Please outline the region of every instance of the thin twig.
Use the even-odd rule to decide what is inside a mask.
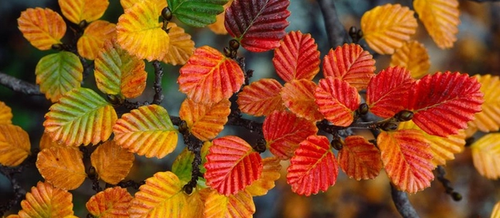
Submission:
[[[347,42],[348,42],[348,35],[344,27],[341,23],[338,17],[334,1],[332,0],[317,0],[320,6],[323,16],[327,33],[328,40],[332,48],[334,48]]]
[[[407,193],[398,190],[391,183],[391,195],[396,207],[396,208],[401,215],[406,218],[417,218],[419,217],[417,213],[411,204],[411,203],[408,198]]]
[[[162,91],[162,84],[163,70],[161,66],[159,61],[153,61],[153,66],[155,70],[155,80],[153,86],[155,93],[152,104],[161,104],[162,101],[164,97]]]
[[[29,95],[43,95],[43,94],[38,86],[25,81],[19,79],[4,73],[0,72],[0,85],[2,85],[14,91],[23,93]]]

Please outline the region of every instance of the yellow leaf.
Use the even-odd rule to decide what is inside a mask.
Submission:
[[[119,187],[113,187],[100,192],[90,198],[86,204],[86,207],[90,214],[91,214],[95,217],[106,218],[129,218],[128,210],[131,202],[133,198],[127,190],[127,189]]]
[[[496,179],[500,178],[500,133],[491,133],[484,136],[475,142],[471,145],[473,162],[475,167],[481,175],[489,179]]]
[[[125,178],[128,174],[135,160],[135,156],[118,145],[114,141],[110,140],[103,143],[92,153],[91,158],[91,162],[92,166],[96,169],[97,173],[101,179],[108,183],[115,185]]]
[[[280,159],[277,157],[269,157],[262,160],[263,166],[262,173],[258,180],[251,183],[252,184],[244,189],[249,192],[253,196],[261,196],[266,195],[268,191],[275,187],[275,181],[280,178],[280,172],[281,168]]]
[[[7,106],[4,102],[0,101],[0,124],[10,124],[13,116],[11,110],[11,108]]]
[[[223,7],[224,7],[224,12],[221,13],[216,16],[216,22],[212,24],[208,25],[208,26],[214,33],[224,35],[228,33],[226,29],[224,24],[225,18],[225,10],[232,4],[233,0],[229,0]]]
[[[417,25],[417,21],[414,16],[414,12],[407,7],[403,7],[398,4],[393,5],[391,4],[387,4],[382,6],[378,6],[367,12],[361,17],[361,28],[367,43],[375,52],[382,54],[392,54],[398,48],[402,46],[404,42],[409,40],[411,35],[413,35],[416,31]]]
[[[453,47],[453,43],[457,40],[456,35],[458,32],[458,24],[460,23],[459,16],[459,10],[458,8],[459,4],[458,0],[416,0],[412,2],[415,10],[418,14],[420,19],[423,23],[425,27],[439,48],[444,49]]]
[[[491,215],[490,218],[500,218],[500,201],[496,203],[494,207]]]
[[[500,127],[500,89],[497,88],[500,87],[500,77],[488,74],[486,75],[475,75],[474,77],[478,80],[481,85],[480,91],[484,94],[484,102],[482,105],[482,110],[480,113],[476,113],[474,119],[468,123],[470,127],[478,129],[484,132],[497,131]]]
[[[216,104],[207,105],[195,102],[187,98],[182,102],[180,110],[179,115],[181,119],[186,121],[191,133],[199,139],[203,141],[211,140],[217,136],[223,129],[228,120],[228,116],[231,112],[230,107],[231,103],[228,99],[224,99]]]
[[[98,20],[98,21],[93,22],[85,28],[85,30],[83,34],[78,41],[77,44],[78,53],[83,57],[90,60],[94,60],[97,56],[99,51],[103,46],[106,40],[110,40],[116,37],[116,25],[105,21]]]
[[[137,3],[140,2],[145,1],[147,0],[120,0],[120,4],[121,4],[124,10],[125,11],[133,6]],[[165,0],[154,0],[156,1],[155,3],[158,7],[160,11],[164,8],[167,7],[167,1]]]
[[[251,217],[255,212],[255,205],[251,194],[247,191],[243,190],[234,195],[226,196],[218,193],[217,191],[213,190],[207,197],[205,201],[205,205],[204,214],[205,218],[244,218]]]
[[[22,210],[19,211],[19,217],[24,218],[56,217],[64,217],[71,216],[75,213],[73,211],[72,194],[67,191],[54,187],[48,183],[38,182],[36,187],[32,187],[30,192],[26,193],[26,198],[21,203]]]
[[[193,53],[195,49],[195,43],[191,39],[191,35],[184,32],[184,30],[171,21],[167,26],[169,38],[170,38],[170,45],[168,51],[163,60],[163,62],[168,63],[174,65],[184,65]]]
[[[0,124],[0,164],[7,166],[16,166],[22,163],[27,157],[30,153],[31,146],[28,134],[22,129],[18,126],[10,124]]]
[[[67,19],[73,23],[78,24],[84,20],[89,23],[98,19],[103,15],[109,4],[109,0],[58,0],[61,10],[63,14]]]
[[[57,146],[55,147],[48,148],[39,152],[37,157],[36,166],[42,176],[46,181],[59,188],[67,190],[72,190],[78,188],[82,184],[86,177],[84,165],[82,160],[83,156],[82,152],[77,149],[79,148],[71,147],[67,147]]]
[[[390,66],[400,66],[405,68],[410,71],[413,78],[418,79],[426,75],[430,67],[430,63],[429,56],[427,50],[424,45],[416,41],[409,41],[404,43],[402,47],[398,48],[395,52],[391,57],[391,61]]]
[[[187,198],[187,204],[188,206],[183,207],[182,218],[203,218],[204,205],[204,201],[202,199],[202,190],[208,190],[208,188],[205,188],[201,189],[194,189],[193,193],[190,194]]]
[[[61,39],[64,35],[66,31],[66,25],[62,17],[57,13],[49,9],[36,8],[34,9],[30,8],[20,14],[22,15],[18,19],[18,25],[20,30],[25,38],[35,47],[41,50],[47,50],[51,49],[52,45],[61,43]]]

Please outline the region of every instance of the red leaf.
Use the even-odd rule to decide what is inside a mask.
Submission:
[[[405,108],[403,103],[406,99],[408,95],[408,91],[413,85],[415,80],[411,78],[411,74],[407,69],[398,66],[394,67],[390,67],[383,70],[373,78],[371,79],[367,89],[367,103],[370,107],[370,111],[376,115],[385,118],[391,117]]]
[[[226,29],[231,36],[240,40],[242,46],[246,49],[253,52],[264,52],[275,48],[279,46],[279,41],[286,35],[285,28],[290,24],[285,20],[291,15],[287,8],[291,1],[275,0],[235,0],[225,12],[225,25]]]
[[[326,191],[329,187],[334,185],[336,181],[338,173],[338,167],[337,162],[330,148],[329,140],[324,136],[311,135],[305,140],[301,142],[290,162],[290,166],[288,168],[287,181],[291,186],[293,191],[300,195],[310,196],[312,194],[316,194],[320,191]]]
[[[293,80],[285,84],[284,88],[282,89],[280,93],[286,107],[298,116],[305,118],[311,121],[317,121],[323,119],[323,115],[318,111],[318,107],[315,101],[314,93],[317,86],[314,82],[309,80],[302,79],[300,80]]]
[[[408,100],[406,103],[408,109],[413,110],[414,114],[413,121],[424,131],[432,135],[436,135],[445,137],[451,134],[457,134],[458,130],[467,128],[467,122],[474,118],[475,113],[480,112],[483,101],[483,95],[480,91],[480,84],[476,78],[472,78],[465,74],[447,72],[443,73],[439,72],[432,75],[428,75],[419,80],[416,84],[409,92]]]
[[[270,152],[281,159],[288,159],[292,157],[296,148],[298,147],[299,143],[306,139],[309,136],[317,133],[318,129],[314,123],[302,118],[297,117],[295,114],[285,111],[276,111],[266,117],[266,118],[263,124],[263,134],[269,148]]]
[[[341,168],[349,177],[358,180],[365,179],[372,179],[377,177],[382,167],[380,152],[374,145],[367,141],[364,137],[360,136],[348,136],[345,140],[345,144],[338,154],[339,164]]]
[[[279,82],[274,79],[261,79],[243,88],[242,92],[239,93],[237,101],[240,110],[245,113],[255,116],[259,116],[268,115],[276,110],[285,110],[282,99],[280,93],[282,86]]]
[[[206,171],[204,176],[208,185],[219,192],[220,194],[229,195],[235,194],[249,185],[254,181],[258,179],[261,174],[263,166],[259,153],[255,152],[249,144],[241,138],[234,136],[226,136],[220,138],[214,139],[208,155],[206,157],[207,161],[205,165]]]
[[[320,58],[319,60],[320,53],[314,40],[310,34],[303,34],[299,31],[296,32],[292,31],[280,42],[280,47],[275,50],[273,61],[277,74],[285,81],[288,82],[294,79],[303,79],[312,80],[319,70]]]
[[[328,77],[324,79],[321,79],[317,88],[314,94],[316,100],[315,101],[318,106],[319,111],[324,115],[327,120],[338,126],[348,126],[354,121],[354,112],[359,106],[360,102],[360,98],[357,90],[346,82],[338,78]]]
[[[358,44],[344,44],[343,47],[339,46],[334,50],[330,49],[329,53],[324,57],[323,64],[323,69],[324,77],[333,76],[333,77],[342,79],[359,90],[365,89],[370,79],[374,75],[375,67],[375,61],[372,56],[372,55],[365,51]]]

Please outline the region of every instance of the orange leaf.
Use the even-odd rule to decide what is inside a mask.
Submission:
[[[121,147],[111,140],[112,141],[107,141],[97,147],[97,148],[91,155],[91,165],[95,168],[98,175],[102,180],[106,182],[114,185],[124,179],[128,174],[135,160],[135,156],[131,153],[125,150]]]
[[[211,105],[207,105],[196,103],[189,99],[185,99],[181,105],[179,113],[180,118],[186,122],[189,128],[191,133],[200,140],[205,141],[210,140],[216,137],[223,129],[228,120],[228,116],[232,110],[230,110],[231,102],[227,99],[221,100],[220,102]]]
[[[328,77],[324,79],[321,79],[318,86],[315,91],[314,95],[316,100],[315,101],[318,106],[318,110],[324,115],[326,119],[334,124],[334,125],[348,127],[354,120],[354,111],[359,107],[360,99],[357,89],[349,85],[349,83],[338,78]]]
[[[457,40],[456,35],[458,32],[458,26],[460,22],[459,17],[459,13],[460,13],[458,8],[459,4],[458,0],[416,0],[412,2],[415,9],[415,11],[419,14],[419,18],[423,23],[429,34],[433,39],[440,49],[444,49],[453,47],[453,43]]]
[[[119,187],[113,187],[100,192],[90,198],[86,204],[86,207],[90,214],[96,217],[105,218],[129,218],[128,210],[131,202],[133,198],[127,190],[127,189]]]
[[[62,143],[58,143],[58,142],[53,140],[48,133],[44,132],[40,140],[39,146],[40,150],[43,150],[51,147],[62,146],[67,146]]]
[[[26,193],[26,199],[21,202],[22,210],[19,211],[19,217],[24,218],[53,217],[64,217],[71,216],[75,213],[73,211],[72,194],[67,191],[54,187],[48,183],[38,182],[36,187],[32,187],[30,192]]]
[[[254,82],[249,85],[244,87],[242,91],[238,95],[237,102],[240,110],[244,113],[255,116],[266,116],[276,110],[280,111],[285,110],[282,99],[280,93],[282,86],[279,82],[274,79],[261,79],[255,82]]]
[[[44,179],[56,187],[68,190],[73,190],[79,187],[84,181],[87,176],[85,172],[85,168],[82,160],[83,156],[81,151],[74,147],[67,147],[57,146],[55,147],[48,148],[39,152],[37,157],[36,166]]]
[[[189,59],[187,63],[180,69],[180,75],[178,78],[179,87],[180,91],[186,94],[192,100],[199,103],[215,103],[220,101],[223,99],[229,99],[231,95],[239,90],[244,81],[244,75],[239,65],[233,60],[225,56],[215,49],[208,46],[203,46],[195,50],[193,55]]]
[[[492,213],[490,217],[491,218],[499,218],[500,216],[500,201],[496,203],[492,211]]]
[[[62,17],[57,13],[49,9],[36,8],[34,9],[30,8],[20,14],[22,15],[18,19],[18,24],[19,28],[23,35],[32,45],[38,49],[43,50],[47,50],[51,49],[52,45],[61,43],[60,39],[61,40],[64,35],[66,31],[66,25]]]
[[[204,217],[209,218],[243,218],[252,217],[256,210],[254,202],[251,194],[247,191],[243,190],[233,195],[226,196],[220,194],[215,191],[210,192],[205,201]]]
[[[323,115],[318,111],[318,107],[315,101],[314,93],[316,88],[317,87],[315,83],[309,80],[301,79],[303,80],[293,80],[290,82],[286,83],[280,93],[283,100],[285,106],[298,116],[306,119],[312,121],[317,121],[323,119]]]
[[[191,39],[191,35],[184,32],[184,29],[183,29],[172,22],[169,22],[167,26],[168,32],[170,39],[170,43],[168,51],[163,60],[163,62],[168,63],[174,65],[184,65],[193,53],[195,49],[195,43]]]
[[[483,176],[489,179],[496,179],[500,178],[500,133],[491,133],[482,137],[471,145],[472,156],[474,165],[478,172]]]
[[[199,189],[197,188],[192,191],[194,192],[187,196],[187,200],[186,205],[189,205],[184,207],[183,206],[183,210],[181,218],[204,218],[203,214],[204,210],[204,205],[203,192],[209,188],[203,188]]]
[[[484,94],[484,102],[482,105],[482,110],[480,113],[476,113],[473,120],[469,122],[469,127],[476,128],[484,132],[495,131],[499,130],[500,126],[500,89],[496,88],[500,86],[500,80],[499,76],[493,76],[488,74],[486,75],[476,75],[474,76],[478,81],[481,85],[480,91]]]
[[[97,56],[99,51],[103,46],[105,41],[113,39],[116,37],[116,25],[106,21],[102,21],[98,20],[98,21],[93,22],[85,28],[83,35],[78,39],[77,45],[78,53],[83,57],[90,60],[94,60]]]
[[[385,170],[393,184],[400,190],[410,193],[415,193],[429,187],[431,182],[434,178],[432,171],[434,167],[432,163],[432,156],[429,143],[425,139],[424,135],[417,130],[399,130],[392,132],[381,132],[377,139],[378,145],[381,151],[382,162],[384,163]]]
[[[0,124],[10,124],[13,116],[11,110],[11,108],[7,106],[4,102],[0,101]]]
[[[345,144],[338,154],[338,158],[339,164],[342,170],[351,178],[353,178],[359,181],[360,180],[373,179],[377,177],[379,173],[382,168],[382,163],[381,159],[380,152],[374,145],[367,141],[364,137],[360,136],[348,136],[345,140]]]
[[[259,179],[254,181],[251,185],[246,187],[245,190],[249,192],[253,196],[263,196],[267,194],[269,190],[275,187],[275,181],[280,178],[280,172],[281,168],[280,159],[277,157],[269,157],[262,160],[263,165],[262,174]]]
[[[27,158],[30,153],[31,146],[29,138],[28,133],[18,126],[10,124],[0,124],[0,164],[3,165],[12,167],[17,166],[23,162]]]
[[[67,19],[73,23],[78,24],[82,21],[89,23],[98,19],[103,15],[107,8],[109,4],[109,0],[58,0],[61,10],[63,14]]]
[[[423,77],[427,74],[430,67],[430,60],[427,50],[424,45],[416,41],[409,41],[404,43],[402,47],[398,48],[395,52],[391,57],[390,66],[398,66],[403,67],[407,69],[411,72],[412,77],[416,79]]]
[[[329,53],[323,58],[323,69],[324,77],[332,76],[348,82],[352,86],[359,90],[367,89],[366,88],[371,77],[374,76],[375,66],[375,61],[372,56],[368,51],[364,51],[358,44],[344,44],[343,46],[339,46],[334,50],[330,49]]]
[[[221,13],[216,16],[216,22],[212,24],[208,25],[208,26],[214,33],[224,35],[228,33],[226,29],[224,24],[225,20],[225,10],[232,4],[233,0],[229,0],[223,7],[224,7],[224,12]]]

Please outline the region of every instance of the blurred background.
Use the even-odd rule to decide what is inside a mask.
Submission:
[[[390,188],[389,181],[384,171],[374,180],[360,182],[350,179],[340,171],[337,183],[326,192],[309,197],[299,196],[291,192],[290,186],[286,184],[286,171],[287,163],[283,162],[282,175],[275,188],[266,196],[254,198],[257,209],[255,216],[261,218],[284,217],[399,217],[390,197]],[[457,71],[472,74],[491,74],[498,75],[500,71],[500,3],[478,3],[471,1],[460,1],[461,21],[459,28],[458,40],[453,48],[448,50],[439,49],[428,35],[420,21],[418,32],[412,37],[425,45],[431,58],[431,73],[438,71]],[[494,204],[500,200],[500,182],[488,180],[479,175],[472,165],[470,150],[466,148],[463,153],[456,155],[456,160],[449,162],[445,169],[454,189],[464,196],[462,201],[454,202],[439,182],[433,180],[432,187],[409,197],[420,217],[489,217]],[[35,7],[49,8],[61,12],[56,0],[1,0],[0,6],[0,71],[35,84],[35,67],[39,59],[56,51],[40,51],[30,45],[17,28],[17,19],[22,11]],[[0,100],[12,108],[14,116],[13,123],[20,126],[29,133],[33,149],[38,148],[39,140],[43,132],[44,115],[50,106],[50,102],[42,96],[28,96],[0,86]],[[329,50],[322,14],[317,2],[313,0],[293,0],[289,8],[291,14],[287,31],[296,30],[311,34],[318,44],[322,58]],[[364,12],[378,5],[389,3],[398,3],[411,8],[411,0],[392,1],[378,0],[369,1],[357,0],[335,0],[340,19],[346,29],[352,26],[360,27],[360,19]],[[155,172],[169,170],[174,159],[184,146],[180,144],[175,152],[160,160],[137,157],[128,179],[139,181],[152,176]],[[165,74],[163,81],[165,99],[162,105],[173,115],[177,116],[180,105],[186,96],[179,92],[176,81],[179,67],[163,66]],[[252,53],[240,49],[239,55],[246,58],[247,68],[255,71],[251,82],[264,77],[270,77],[278,79],[271,61],[274,52]],[[227,45],[230,37],[213,34],[208,28],[190,28],[173,20],[191,34],[197,46],[208,45],[220,50]],[[91,183],[87,180],[79,189],[72,191],[74,197],[73,201],[76,215],[83,218],[87,215],[85,203],[94,192],[91,188]],[[36,169],[28,168],[18,178],[25,190],[29,190],[41,177]],[[102,19],[115,23],[123,10],[118,0],[110,0],[110,5]],[[8,179],[0,174],[0,205],[12,197],[12,188]],[[251,143],[255,143],[255,136],[241,128],[227,127],[220,135],[236,134]],[[136,100],[143,101],[152,99],[153,67],[147,62],[148,85],[144,94]],[[390,56],[378,56],[377,57],[377,71],[389,66]],[[95,87],[95,78],[91,75],[85,79],[84,87]],[[19,209],[18,205],[9,213],[16,213]],[[262,118],[251,118],[261,122]]]

